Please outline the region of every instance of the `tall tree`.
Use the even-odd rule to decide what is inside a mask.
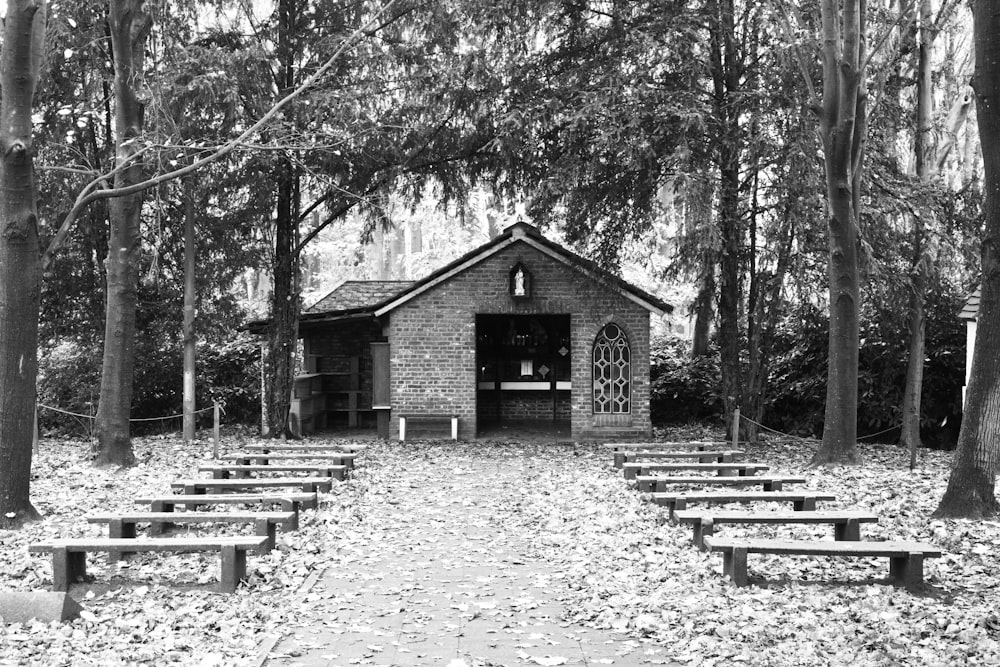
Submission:
[[[868,58],[866,43],[866,0],[821,0],[822,67],[823,77],[820,128],[825,163],[829,257],[829,358],[823,439],[810,464],[815,465],[857,462],[856,443],[857,433],[859,322],[859,248],[858,227],[861,210],[864,146],[867,120],[866,111],[866,69]]]
[[[996,477],[1000,467],[1000,105],[1000,16],[994,0],[975,0],[973,5],[976,72],[973,81],[985,172],[985,223],[982,246],[982,289],[971,373],[967,389],[965,411],[951,473],[945,493],[935,512],[935,516],[977,518],[996,515],[1000,509],[995,493]]]
[[[0,238],[0,527],[13,527],[39,517],[29,498],[37,368],[37,354],[40,278],[37,216],[33,166],[32,105],[44,52],[46,17],[45,0],[8,0],[0,65],[0,86],[3,92],[0,109],[0,219],[3,223]]]
[[[109,204],[110,222],[107,267],[107,305],[100,399],[96,422],[98,443],[97,465],[131,466],[135,461],[131,443],[129,421],[131,412],[140,250],[140,218],[143,196],[141,191],[113,198]],[[115,68],[114,82],[116,169],[114,184],[116,189],[126,188],[142,180],[142,164],[137,158],[143,133],[143,104],[139,96],[147,38],[153,23],[152,15],[147,11],[145,0],[110,0],[108,17]]]

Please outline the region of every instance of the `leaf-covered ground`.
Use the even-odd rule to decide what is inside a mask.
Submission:
[[[279,549],[265,557],[249,556],[251,582],[230,597],[212,592],[219,568],[216,554],[136,557],[123,566],[108,566],[103,557],[88,558],[88,569],[97,582],[72,589],[87,610],[81,619],[63,625],[35,623],[0,626],[0,665],[247,664],[255,659],[264,638],[297,620],[301,607],[298,591],[305,580],[337,560],[337,543],[356,545],[380,531],[369,504],[384,501],[388,483],[419,460],[422,484],[434,485],[433,465],[460,467],[462,460],[510,457],[513,452],[530,458],[519,494],[504,488],[496,523],[530,536],[538,558],[546,560],[560,575],[550,579],[564,605],[564,620],[616,630],[668,648],[652,664],[703,665],[981,665],[1000,664],[1000,522],[932,521],[928,518],[945,489],[950,453],[924,452],[917,472],[907,470],[905,451],[889,446],[862,446],[863,467],[805,471],[809,487],[834,493],[839,499],[822,507],[874,511],[881,522],[861,526],[864,539],[913,539],[933,542],[946,550],[945,557],[926,562],[927,593],[917,596],[883,584],[888,568],[884,559],[820,559],[750,556],[750,576],[763,577],[766,585],[737,589],[720,576],[721,557],[693,549],[689,529],[670,525],[663,511],[643,501],[611,466],[610,453],[594,445],[544,445],[514,442],[469,443],[371,444],[352,479],[325,495],[320,511],[303,513],[301,531],[279,536]],[[134,442],[141,465],[123,472],[91,468],[87,443],[45,440],[34,467],[33,500],[46,519],[21,531],[0,531],[0,589],[37,590],[51,585],[50,557],[27,554],[27,544],[58,536],[98,535],[105,529],[82,520],[90,512],[135,508],[134,497],[168,492],[171,480],[189,476],[210,451],[205,444],[186,450],[176,438],[149,438]],[[745,457],[769,464],[774,472],[802,472],[814,445],[767,445]],[[830,527],[720,527],[721,534],[792,535],[830,539]],[[236,450],[242,442],[228,437],[227,448]]]

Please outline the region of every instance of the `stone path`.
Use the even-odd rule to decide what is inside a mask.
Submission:
[[[663,648],[615,634],[561,621],[565,588],[562,575],[536,548],[529,528],[509,519],[507,507],[523,485],[525,466],[531,466],[538,481],[538,466],[557,465],[554,461],[539,461],[521,453],[504,459],[477,457],[474,448],[467,447],[436,462],[433,456],[401,456],[369,461],[364,465],[380,467],[380,483],[358,502],[362,525],[373,527],[361,548],[352,548],[350,559],[338,558],[305,596],[302,622],[292,626],[270,655],[267,665],[349,666],[353,665],[475,667],[530,665],[624,665],[668,664]]]

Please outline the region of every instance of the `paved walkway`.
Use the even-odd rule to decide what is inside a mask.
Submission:
[[[564,587],[562,575],[534,548],[532,527],[511,518],[510,505],[520,490],[525,468],[558,464],[513,453],[507,457],[481,457],[467,447],[438,459],[426,450],[365,463],[380,468],[377,477],[357,481],[372,488],[358,502],[364,534],[352,537],[349,544],[333,546],[339,555],[307,595],[301,618],[270,655],[267,665],[492,667],[526,665],[625,665],[668,664],[662,648],[614,634],[561,621]]]

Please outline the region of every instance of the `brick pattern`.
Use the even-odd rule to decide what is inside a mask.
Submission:
[[[572,437],[580,439],[633,436],[646,438],[651,432],[649,413],[649,311],[599,282],[523,243],[516,243],[390,312],[389,320],[391,396],[394,413],[456,414],[460,417],[459,436],[465,439],[475,437],[477,395],[475,314],[569,314],[571,318],[572,395],[570,408]],[[592,346],[602,326],[615,321],[629,337],[632,358],[632,399],[631,414],[594,417],[592,395]],[[520,261],[532,275],[532,297],[518,302],[508,295],[510,268]],[[392,437],[398,437],[398,420],[392,419]]]
[[[550,392],[526,391],[505,391],[500,393],[501,398],[500,403],[501,413],[504,419],[535,419],[542,420],[551,419],[553,415],[553,406]],[[483,419],[491,420],[496,419],[498,403],[496,391],[480,391],[478,397],[478,416]],[[570,392],[560,390],[557,394],[556,407],[556,418],[560,420],[569,420],[571,416]]]

